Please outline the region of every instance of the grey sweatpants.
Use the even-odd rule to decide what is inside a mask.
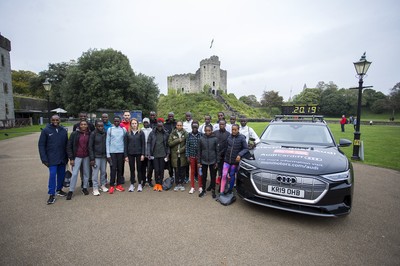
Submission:
[[[76,185],[79,172],[81,166],[82,164],[83,170],[83,178],[84,176],[83,188],[87,188],[88,187],[89,173],[90,165],[90,161],[89,156],[82,158],[76,157],[74,161],[74,165],[72,170],[72,174],[69,191],[74,192]]]

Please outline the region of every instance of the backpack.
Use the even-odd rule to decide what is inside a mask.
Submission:
[[[164,180],[162,185],[163,189],[163,190],[167,190],[171,189],[174,183],[174,178],[172,177],[170,177]]]
[[[69,168],[67,164],[67,170],[66,170],[64,179],[63,186],[67,188],[70,187],[70,183],[72,175],[71,170],[70,172]]]
[[[231,204],[236,201],[236,197],[233,193],[229,193],[227,194],[220,194],[217,200],[218,201],[222,204],[222,205],[227,206]]]

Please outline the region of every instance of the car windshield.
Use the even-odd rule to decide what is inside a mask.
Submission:
[[[265,131],[261,137],[262,141],[270,142],[283,143],[292,143],[310,145],[330,146],[334,146],[334,143],[329,131],[326,126],[322,126],[318,124],[294,124],[286,123],[284,124],[270,124]]]

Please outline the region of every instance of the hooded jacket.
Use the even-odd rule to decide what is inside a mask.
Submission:
[[[237,164],[239,163],[235,161],[237,156],[243,157],[248,151],[248,145],[245,136],[239,133],[239,134],[235,135],[237,136],[230,134],[227,140],[227,148],[225,154],[224,162],[226,162],[229,164]]]
[[[91,133],[89,140],[89,156],[91,161],[95,160],[95,158],[106,158],[106,133],[104,129],[104,131],[100,131],[97,129]]]
[[[199,163],[207,165],[211,165],[215,164],[219,162],[218,154],[219,154],[218,146],[218,141],[215,135],[213,133],[209,136],[208,136],[204,134],[200,139],[199,144]]]

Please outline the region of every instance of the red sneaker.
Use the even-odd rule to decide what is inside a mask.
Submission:
[[[114,186],[110,186],[109,191],[108,190],[109,194],[113,194],[114,192]]]
[[[123,185],[118,185],[114,188],[118,191],[121,192],[125,191],[125,189],[121,186]]]

